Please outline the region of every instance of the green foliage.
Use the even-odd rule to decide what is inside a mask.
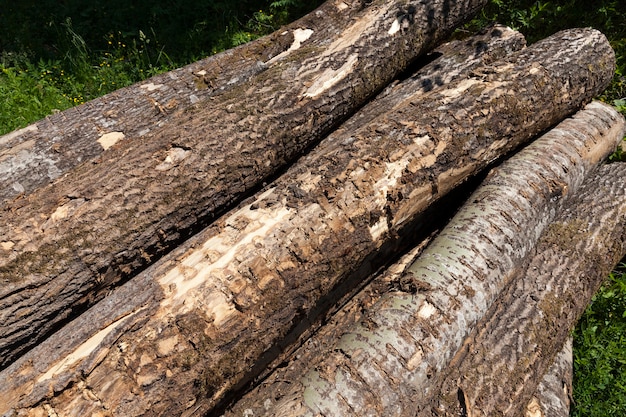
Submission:
[[[576,417],[599,416],[624,416],[626,411],[626,265],[622,264],[620,268],[610,275],[602,289],[598,292],[582,317],[574,333],[574,404],[572,416]]]
[[[66,76],[58,61],[46,63],[40,61],[38,65],[33,65],[24,55],[3,53],[0,57],[0,127],[2,132],[7,132],[25,126],[35,120],[41,119],[53,111],[66,109],[82,101],[82,97],[76,90],[76,85],[68,83],[65,89],[59,86],[59,80],[63,80]]]

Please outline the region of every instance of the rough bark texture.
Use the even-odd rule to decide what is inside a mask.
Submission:
[[[429,186],[422,196],[423,181],[401,181],[410,170],[379,169],[390,162],[382,153],[389,146],[377,146],[380,139],[368,142],[359,130],[350,139],[330,137],[322,156],[312,152],[264,193],[193,239],[186,248],[182,248],[111,294],[104,301],[0,373],[1,399],[0,412],[34,416],[48,408],[64,415],[112,414],[130,416],[148,413],[186,415],[208,411],[224,394],[257,373],[264,363],[299,325],[307,326],[306,315],[312,315],[320,298],[361,264],[361,271],[371,272],[366,253],[371,253],[420,210],[432,190]],[[520,234],[508,233],[502,238],[521,239],[537,230],[533,225],[549,222],[551,209],[537,201],[556,199],[567,189],[574,192],[587,166],[605,157],[623,132],[620,116],[608,106],[592,102],[583,114],[593,113],[591,120],[582,115],[563,124],[583,125],[583,133],[566,133],[564,128],[525,149],[524,154],[550,154],[553,159],[546,161],[547,167],[533,178],[525,198],[536,203],[536,209],[528,208],[528,220],[518,226]],[[529,174],[533,159],[519,165],[519,173],[503,170],[492,178],[496,190],[504,190],[506,183]],[[359,144],[364,155],[374,155],[369,162],[354,166],[340,159],[347,145],[353,160],[360,160],[355,144]],[[410,145],[406,151],[419,166],[425,162],[418,159],[424,144]],[[388,195],[397,195],[398,186],[405,196],[400,207],[389,202]],[[444,170],[439,176],[439,194],[451,186],[441,176],[449,172]],[[518,189],[510,190],[513,207],[520,207],[524,199],[516,198]],[[435,299],[421,304],[420,314],[434,313],[429,306]],[[403,294],[412,305],[420,294]],[[387,214],[381,223],[373,207]],[[446,356],[436,348],[428,356]],[[410,281],[397,284],[411,289]],[[334,187],[319,184],[327,181],[334,183]],[[326,170],[340,168],[331,176]],[[366,187],[379,190],[372,195]],[[393,152],[401,148],[399,139]],[[505,185],[497,179],[506,176]],[[377,384],[376,391],[387,392]],[[389,114],[383,120],[390,124]],[[331,152],[334,143],[340,146]]]
[[[535,393],[527,405],[523,415],[526,417],[569,417],[572,400],[573,364],[572,337],[569,337],[567,341],[559,353],[548,371],[541,381]]]
[[[574,117],[563,122],[495,170],[488,179],[470,198],[468,202],[395,285],[396,291],[384,294],[357,325],[345,330],[330,348],[319,352],[319,356],[303,365],[303,377],[278,381],[278,385],[265,386],[254,394],[254,404],[244,404],[230,415],[245,412],[268,416],[413,416],[428,411],[428,401],[447,373],[448,364],[478,320],[485,314],[505,285],[523,265],[542,232],[551,222],[563,196],[577,191],[587,172],[613,149],[624,133],[624,120],[612,107],[593,102]]]
[[[626,253],[626,188],[623,183],[626,176],[626,163],[616,163],[602,167],[588,179],[578,192],[566,201],[562,214],[547,229],[537,244],[536,253],[528,266],[515,274],[511,283],[466,341],[463,348],[457,355],[447,377],[434,415],[458,416],[459,405],[457,392],[463,392],[461,408],[470,416],[518,416],[523,414],[524,406],[531,398],[540,380],[569,336],[578,319],[605,278]]]
[[[372,249],[393,241],[393,233],[386,232],[387,220],[402,223],[455,185],[462,177],[447,178],[445,174],[461,164],[461,159],[446,161],[446,166],[434,167],[437,158],[430,154],[433,143],[423,136],[419,141],[413,131],[398,128],[400,122],[412,119],[400,111],[391,127],[389,118],[362,126],[347,134],[331,136],[259,197],[252,200],[193,239],[155,266],[131,281],[9,368],[5,374],[14,384],[3,410],[14,406],[29,407],[52,395],[50,390],[60,392],[71,382],[76,383],[54,401],[69,408],[74,404],[73,395],[81,399],[81,372],[101,380],[90,385],[107,407],[125,415],[140,414],[145,408],[168,413],[175,406],[183,409],[208,408],[241,382],[261,371],[255,367],[261,355],[277,355],[273,348],[302,317],[316,309],[318,298],[364,263],[355,276],[367,274],[377,266],[373,260],[364,261]],[[471,168],[462,175],[469,175],[499,154],[497,148],[508,149],[531,134],[519,129],[510,139],[492,143],[495,138],[485,135],[480,145],[465,150],[467,156],[477,153],[477,158],[466,162]],[[108,353],[128,355],[143,357],[154,362],[125,367],[121,374],[109,368],[113,363],[108,360],[96,369],[92,369]],[[439,184],[436,190],[423,182],[401,182],[404,165],[413,170],[427,169],[422,175]],[[163,357],[167,363],[158,364],[162,358],[153,355],[163,337],[174,343],[180,336],[181,345]],[[438,152],[455,143],[446,142],[451,135],[443,125],[444,135],[439,135],[431,124],[433,115],[426,126],[441,142]],[[389,206],[389,220],[384,215],[389,195],[397,195],[394,189],[406,193],[406,200]],[[36,362],[38,367],[16,379],[12,370],[30,362]],[[412,90],[423,79],[418,77],[406,82],[406,88]],[[124,333],[123,350],[111,345]],[[32,391],[20,384],[38,379]],[[104,407],[93,400],[80,407]],[[502,38],[491,39],[491,31],[483,38],[498,44]],[[476,44],[469,42],[470,54],[475,55]],[[491,122],[501,127],[500,113]],[[118,381],[113,385],[105,385],[105,379]],[[415,106],[408,102],[402,108],[410,110]],[[151,319],[150,325],[133,326]],[[509,39],[520,46],[517,35]],[[396,152],[390,162],[388,151]],[[489,145],[494,153],[483,152]],[[179,398],[189,394],[189,402]],[[391,214],[393,208],[401,217]],[[419,191],[409,198],[412,190]]]
[[[298,380],[309,367],[323,357],[322,352],[332,351],[337,340],[345,330],[365,319],[368,312],[384,294],[392,290],[394,286],[402,280],[402,276],[422,252],[424,248],[432,239],[426,238],[413,248],[396,262],[378,275],[360,291],[341,305],[340,309],[329,316],[325,325],[309,338],[296,350],[290,354],[290,358],[272,371],[259,383],[260,387],[246,394],[224,414],[224,417],[257,416],[264,415],[254,408],[262,403],[264,411],[270,410],[276,400],[283,396],[293,382]],[[526,407],[524,417],[568,417],[570,412],[573,370],[572,343],[571,336],[561,350],[548,371],[541,381],[536,391]]]
[[[180,112],[201,101],[229,90],[247,81],[267,68],[275,59],[288,55],[297,38],[300,43],[304,42],[301,37],[311,30],[315,36],[305,42],[307,46],[323,46],[325,42],[344,30],[358,14],[361,8],[359,2],[348,2],[328,1],[310,14],[270,35],[183,67],[116,91],[81,105],[50,116],[28,127],[0,137],[0,200],[2,204],[22,193],[27,194],[59,177],[80,163],[98,156],[116,142],[133,140],[170,124],[175,124]]]
[[[0,318],[8,320],[0,333],[0,356],[4,367],[20,353],[37,343],[63,321],[100,299],[115,286],[148,265],[209,223],[225,209],[254,190],[280,167],[291,161],[383,87],[418,55],[430,49],[456,26],[472,15],[486,0],[440,0],[426,2],[397,0],[333,4],[336,8],[355,7],[361,9],[336,32],[318,34],[301,28],[287,53],[269,61],[264,70],[222,94],[200,101],[179,114],[165,127],[130,141],[121,141],[92,161],[79,165],[53,183],[7,205],[0,215]],[[606,74],[612,71],[613,57],[603,49],[589,59],[599,59],[605,69],[584,71],[589,75],[589,93],[576,92],[574,103],[587,99],[605,83]],[[600,41],[600,35],[592,35],[583,42]],[[571,111],[570,106],[558,107],[561,112]]]

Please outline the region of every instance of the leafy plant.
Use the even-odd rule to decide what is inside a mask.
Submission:
[[[574,406],[572,412],[573,417],[594,416],[624,416],[626,411],[626,264],[622,264],[619,268],[611,274],[599,292],[594,296],[593,301],[582,317],[574,333]]]

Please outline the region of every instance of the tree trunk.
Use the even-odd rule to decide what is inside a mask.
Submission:
[[[572,398],[573,365],[572,339],[571,335],[559,353],[548,371],[541,381],[535,393],[527,405],[524,413],[524,417],[569,417]]]
[[[209,224],[227,208],[259,188],[260,184],[318,140],[403,70],[414,58],[430,49],[481,6],[486,0],[440,0],[427,2],[396,0],[363,3],[359,12],[337,32],[299,34],[288,53],[274,57],[259,74],[219,95],[197,103],[176,115],[164,128],[111,147],[98,158],[76,167],[53,183],[7,205],[0,215],[0,317],[9,319],[0,332],[0,366],[5,366],[19,354],[37,343],[72,315],[85,310],[112,289]],[[590,79],[593,90],[605,83],[603,72],[594,70]],[[605,49],[598,56],[607,66],[607,75],[613,59]]]
[[[421,70],[420,75],[407,80],[400,84],[392,86],[385,90],[384,97],[360,111],[359,116],[347,123],[347,130],[353,129],[372,119],[378,114],[410,96],[426,92],[432,85],[439,86],[447,84],[456,76],[481,62],[483,58],[489,61],[521,48],[524,42],[523,37],[518,33],[502,27],[496,27],[472,40],[447,44],[439,48],[435,55],[443,54]],[[81,293],[75,293],[75,287],[82,285],[87,287],[80,290],[84,294],[93,288],[93,284],[87,279],[76,282],[71,291],[63,291],[55,301],[50,294],[64,290],[66,281],[57,279],[33,294],[21,303],[14,303],[15,299],[22,296],[26,291],[21,291],[9,295],[10,299],[1,303],[0,317],[13,317],[11,323],[19,322],[19,326],[12,329],[6,328],[7,338],[0,342],[3,349],[14,343],[16,352],[29,347],[20,339],[27,338],[34,344],[37,340],[33,338],[32,329],[33,322],[41,322],[46,315],[53,315],[54,311],[65,311]],[[49,296],[41,299],[41,303],[57,303],[54,305],[45,307],[41,304],[31,312],[32,316],[17,315],[20,308],[30,308],[33,304],[33,299],[37,299],[45,291]],[[4,350],[2,364],[6,364],[16,355]],[[53,328],[56,321],[44,321],[43,325]],[[70,220],[70,233],[76,234],[76,229]],[[76,242],[76,250],[81,250],[80,246],[83,242]],[[16,329],[22,329],[21,333],[15,333]],[[5,306],[12,307],[7,311]],[[101,292],[109,288],[105,286]],[[57,315],[56,320],[63,317]]]
[[[626,253],[626,188],[623,181],[626,176],[626,163],[616,163],[602,167],[587,180],[579,192],[567,199],[561,214],[546,230],[537,245],[535,254],[527,267],[516,272],[511,283],[472,332],[447,374],[435,415],[458,416],[457,392],[463,392],[464,408],[470,416],[517,416],[523,413],[524,404],[528,403],[540,380],[569,336],[578,319],[605,278]]]
[[[22,193],[28,194],[66,173],[81,163],[99,156],[115,142],[133,140],[170,125],[176,124],[181,112],[198,103],[225,92],[248,81],[279,59],[285,58],[297,50],[293,47],[303,43],[308,47],[319,47],[346,29],[354,19],[358,19],[362,4],[357,1],[340,3],[328,1],[313,12],[270,35],[172,71],[152,77],[144,81],[121,89],[73,108],[51,115],[36,123],[25,128],[0,137],[0,203],[4,203]],[[309,39],[303,40],[310,32],[314,35]]]
[[[226,416],[236,416],[249,409],[257,416],[305,416],[312,415],[407,416],[422,415],[439,382],[447,375],[448,364],[478,320],[484,315],[500,291],[524,264],[543,230],[552,222],[563,195],[575,194],[587,172],[613,149],[624,134],[625,120],[610,106],[593,102],[574,117],[563,122],[492,172],[489,178],[470,198],[468,202],[441,233],[424,251],[395,285],[396,290],[383,295],[356,325],[342,330],[326,350],[316,350],[318,355],[295,366],[290,377],[282,378],[274,385],[264,385],[253,392],[251,401],[240,405]]]
[[[419,227],[420,213],[463,180],[483,169],[487,164],[558,121],[598,91],[611,79],[613,56],[604,36],[589,28],[563,32],[468,77],[418,99],[411,97],[366,125],[342,135],[332,135],[266,189],[111,294],[105,300],[3,371],[0,382],[9,400],[0,404],[0,412],[13,408],[26,415],[45,405],[62,414],[95,414],[106,411],[119,415],[203,413],[213,408],[256,375],[332,300],[334,288],[368,275],[387,261],[389,254],[406,245],[414,229]],[[563,153],[572,148],[571,160],[597,161],[615,147],[616,111],[595,102],[587,110],[604,118],[598,127],[605,136],[570,138]],[[567,169],[575,179],[584,169],[571,166]],[[558,198],[559,184],[552,184],[550,197]],[[554,162],[560,171],[571,162],[558,160]],[[578,149],[574,144],[584,142],[587,147]],[[575,180],[569,186],[573,191],[577,184]]]

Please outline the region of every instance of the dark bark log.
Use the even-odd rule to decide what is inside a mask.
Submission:
[[[567,200],[561,214],[546,230],[537,245],[536,252],[528,266],[515,274],[510,285],[467,339],[445,381],[435,415],[457,416],[456,392],[463,392],[464,406],[470,416],[518,416],[524,413],[524,405],[528,403],[540,380],[569,336],[578,319],[605,278],[626,253],[626,188],[623,181],[626,176],[626,163],[616,163],[602,167],[587,180],[581,189]]]
[[[392,251],[406,243],[423,210],[466,178],[575,109],[611,79],[613,57],[605,38],[596,31],[586,29],[562,32],[442,90],[398,104],[394,109],[346,135],[332,135],[258,196],[228,214],[161,261],[120,288],[88,312],[10,366],[0,376],[8,400],[0,405],[1,413],[12,408],[27,416],[45,405],[63,414],[93,414],[107,411],[120,415],[200,413],[211,409],[229,393],[255,376],[325,305],[335,289],[352,278],[370,274]],[[597,128],[605,132],[603,138],[569,138],[564,152],[587,140],[587,147],[571,154],[571,160],[598,161],[615,145],[615,111],[595,102],[588,107],[605,117]],[[559,198],[560,183],[549,185],[550,198]],[[554,161],[563,176],[563,167],[572,161]],[[607,68],[598,74],[590,61]],[[568,169],[575,179],[584,169]],[[566,56],[570,65],[562,65]],[[576,180],[568,186],[576,189]]]
[[[260,184],[314,143],[384,86],[416,57],[430,49],[456,26],[472,15],[486,0],[395,1],[353,2],[359,10],[350,21],[339,20],[336,33],[309,33],[294,43],[292,50],[269,61],[263,71],[224,93],[199,102],[180,113],[163,128],[131,141],[122,141],[91,161],[78,166],[53,183],[7,205],[0,215],[0,318],[8,320],[0,332],[0,366],[5,366],[19,354],[37,343],[69,317],[97,301],[113,288],[210,223],[226,209],[259,188]],[[594,70],[589,83],[593,91],[605,82],[603,72]],[[598,57],[609,68],[613,58],[604,50]],[[333,8],[351,7],[346,2],[338,2]]]
[[[59,177],[81,163],[98,156],[119,140],[131,141],[170,124],[176,124],[181,112],[195,104],[229,90],[246,82],[266,69],[267,65],[279,57],[286,57],[297,49],[290,49],[296,41],[310,47],[320,46],[346,29],[352,20],[357,17],[361,8],[359,2],[345,2],[345,8],[335,1],[328,1],[313,12],[270,35],[164,74],[158,75],[139,83],[121,89],[76,107],[50,116],[28,127],[0,137],[0,201],[1,205],[23,193],[27,194]],[[311,39],[304,40],[311,30],[314,35]]]
[[[252,396],[252,402],[241,403],[227,416],[235,416],[250,409],[256,416],[304,416],[321,414],[327,417],[348,415],[371,416],[414,416],[429,412],[428,403],[439,384],[453,367],[448,364],[478,320],[485,315],[499,293],[524,263],[545,228],[549,226],[564,195],[575,194],[585,176],[617,143],[624,133],[625,121],[612,107],[593,102],[574,117],[565,121],[497,168],[448,225],[424,251],[395,285],[396,290],[383,295],[357,325],[343,330],[327,349],[317,351],[317,357],[301,363],[293,372],[300,376],[282,379],[275,385],[262,386]]]

